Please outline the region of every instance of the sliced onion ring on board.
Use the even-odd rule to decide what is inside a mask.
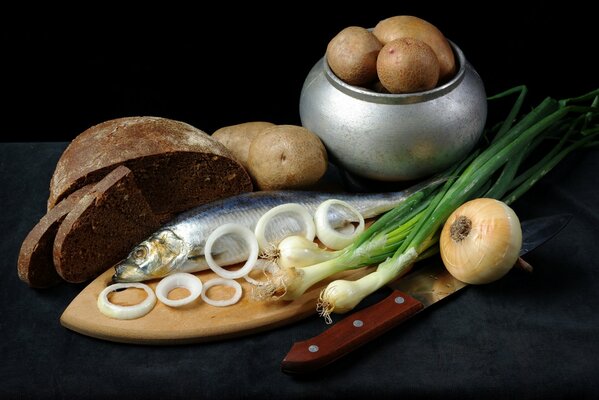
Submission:
[[[209,280],[203,285],[203,289],[201,295],[202,299],[208,304],[219,307],[223,307],[235,304],[240,300],[242,294],[242,290],[241,286],[237,281],[229,279],[218,278],[214,278]],[[219,285],[228,286],[235,289],[235,293],[231,298],[224,300],[216,300],[210,299],[207,295],[207,291],[214,286],[218,286]]]
[[[239,224],[233,223],[229,223],[221,226],[213,231],[207,238],[204,252],[206,261],[211,269],[218,275],[226,279],[236,279],[248,274],[254,266],[258,257],[259,248],[258,243],[254,234],[251,230]],[[231,271],[224,269],[217,264],[214,260],[211,253],[212,247],[217,239],[227,234],[236,234],[241,236],[246,242],[249,245],[250,251],[249,257],[243,267],[235,271]]]
[[[97,306],[101,313],[111,318],[127,320],[139,318],[150,312],[156,303],[156,296],[152,290],[148,285],[141,283],[116,283],[107,287],[98,295]],[[147,297],[141,302],[137,304],[129,306],[123,306],[112,303],[108,298],[108,294],[114,291],[128,288],[136,288],[144,290],[147,294]]]
[[[298,215],[306,228],[304,235],[308,240],[313,241],[316,235],[316,231],[313,218],[305,207],[297,203],[287,203],[275,207],[266,212],[258,221],[254,231],[261,250],[267,250],[269,247],[269,243],[265,236],[266,227],[275,216],[284,213],[290,213]],[[289,235],[297,235],[301,232],[289,232]],[[272,244],[276,245],[279,243],[274,243]]]
[[[201,294],[203,285],[199,278],[189,273],[177,273],[164,277],[156,287],[156,295],[161,302],[170,307],[179,307],[190,303],[196,300]],[[190,293],[190,295],[184,298],[173,300],[168,298],[168,294],[176,288],[186,288]]]
[[[357,209],[346,202],[336,199],[329,199],[320,204],[315,212],[314,218],[316,227],[317,238],[327,247],[334,250],[339,250],[344,248],[351,244],[355,239],[359,235],[363,232],[365,223],[362,215]],[[329,223],[328,212],[332,205],[339,205],[349,210],[357,216],[359,223],[352,233],[346,233],[339,230],[335,230]]]

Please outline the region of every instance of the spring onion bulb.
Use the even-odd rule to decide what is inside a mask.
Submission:
[[[316,264],[337,257],[339,253],[324,249],[319,247],[317,243],[313,242],[302,236],[293,235],[284,239],[278,244],[276,262],[282,268],[287,268],[294,267],[299,268]]]
[[[454,211],[447,220],[442,230],[440,240],[440,251],[443,262],[449,272],[457,279],[469,284],[484,284],[492,282],[504,276],[516,264],[522,244],[522,233],[520,223],[516,214],[509,206],[498,200],[487,198],[478,198],[465,203]]]
[[[105,288],[98,297],[97,304],[98,309],[105,315],[111,318],[127,320],[139,318],[150,312],[156,303],[156,297],[153,291],[148,285],[141,283],[116,283]],[[143,301],[137,304],[128,306],[123,306],[112,303],[108,298],[108,293],[127,288],[136,288],[144,290],[147,295]]]
[[[321,293],[317,305],[317,311],[319,315],[324,317],[327,324],[332,322],[330,315],[332,311],[339,313],[344,313],[351,310],[362,300],[363,296],[359,296],[360,286],[353,281],[343,280],[335,280],[328,285]]]
[[[348,203],[337,199],[329,199],[319,205],[315,212],[314,218],[316,229],[316,235],[321,242],[330,249],[339,250],[349,246],[364,230],[364,219],[360,212]],[[349,233],[334,229],[329,222],[329,212],[334,205],[340,206],[350,211],[356,218],[358,222],[358,226]]]
[[[206,261],[211,269],[218,275],[226,279],[235,279],[240,278],[248,274],[254,266],[258,257],[259,248],[257,239],[252,231],[242,225],[234,223],[229,223],[221,226],[213,231],[207,238],[204,252]],[[212,248],[215,242],[222,236],[227,235],[228,234],[235,234],[240,236],[245,240],[249,247],[249,255],[247,260],[243,266],[238,270],[230,271],[222,268],[216,263],[212,255]]]
[[[281,239],[288,236],[301,234],[310,241],[314,240],[316,233],[313,217],[305,207],[296,203],[287,203],[275,207],[266,212],[258,221],[254,230],[259,246],[262,251],[267,251],[278,244]],[[300,226],[303,225],[303,231],[295,231],[291,230],[291,224],[284,224],[288,231],[281,233],[285,236],[272,239],[266,238],[266,234],[267,226],[276,218],[280,216],[285,213],[287,218],[292,218],[292,216],[296,216],[300,222]]]
[[[387,260],[379,265],[376,270],[355,281],[341,280],[336,280],[328,284],[321,292],[317,306],[317,310],[327,323],[332,323],[330,316],[331,312],[340,313],[345,313],[351,310],[356,306],[367,296],[380,288],[392,280],[408,272],[412,265],[417,259],[418,255],[415,249],[411,248],[400,256],[387,259]]]
[[[219,307],[223,307],[235,304],[240,300],[242,294],[242,290],[241,286],[237,281],[230,279],[214,278],[209,280],[203,285],[203,289],[201,293],[201,296],[204,302],[211,305]],[[228,299],[222,300],[214,300],[208,297],[207,292],[209,289],[215,286],[219,286],[219,285],[232,287],[235,291],[232,297]]]
[[[180,307],[196,300],[201,295],[202,289],[202,281],[197,277],[189,273],[176,273],[163,278],[156,287],[156,295],[162,303],[170,307]],[[168,293],[177,288],[183,288],[189,291],[190,294],[184,298],[173,300],[168,298]]]

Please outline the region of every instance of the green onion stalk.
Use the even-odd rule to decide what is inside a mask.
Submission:
[[[255,293],[259,299],[280,298],[287,300],[292,300],[298,298],[310,287],[336,273],[342,271],[380,263],[393,254],[397,246],[397,242],[401,240],[411,228],[417,222],[427,203],[427,197],[436,183],[429,187],[416,192],[402,202],[403,207],[394,209],[386,213],[373,224],[349,246],[336,252],[336,257],[308,266],[280,267],[271,278],[269,284],[257,287]],[[402,226],[394,230],[390,228],[394,223]]]
[[[355,242],[339,252],[337,257],[308,267],[282,269],[270,290],[285,299],[292,300],[302,295],[308,288],[338,272],[370,265],[379,265],[374,271],[355,281],[336,280],[328,284],[321,293],[317,309],[330,322],[330,314],[350,311],[368,295],[410,271],[414,263],[437,252],[440,231],[448,216],[462,204],[474,198],[487,197],[498,199],[510,205],[521,196],[571,152],[582,147],[596,145],[599,132],[599,88],[580,97],[558,101],[548,97],[529,112],[518,119],[527,91],[526,87],[520,86],[489,98],[492,102],[514,94],[519,95],[504,121],[488,131],[494,136],[485,140],[458,165],[442,173],[436,183],[422,189],[382,216],[358,237]],[[551,148],[543,157],[539,154],[547,145]]]

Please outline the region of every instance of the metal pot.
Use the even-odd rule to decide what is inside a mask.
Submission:
[[[458,70],[453,79],[443,85],[428,91],[408,94],[387,94],[347,84],[339,79],[330,69],[324,57],[315,64],[305,80],[300,97],[300,116],[302,124],[320,137],[326,147],[332,162],[351,173],[369,179],[392,182],[419,179],[440,171],[458,161],[471,151],[481,136],[486,121],[487,109],[486,95],[482,80],[455,44],[450,42],[455,54]]]

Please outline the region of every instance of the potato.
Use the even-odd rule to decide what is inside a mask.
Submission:
[[[361,27],[352,26],[344,29],[340,32],[329,42],[326,52],[326,56],[329,66],[336,76],[348,84],[361,86],[366,85],[374,81],[377,77],[376,68],[376,62],[378,54],[382,46],[378,40],[371,32],[366,29]]]
[[[314,184],[325,174],[328,163],[328,157],[324,146],[320,139],[311,131],[303,127],[292,125],[277,125],[266,130],[256,137],[252,142],[249,149],[248,162],[249,172],[260,190],[275,190],[305,188]]]
[[[260,121],[256,121],[254,122],[249,122],[223,127],[215,131],[212,135],[213,138],[223,144],[242,165],[246,170],[248,169],[247,162],[250,144],[260,133],[269,128],[275,126],[273,123]]]
[[[390,93],[409,93],[430,90],[436,86],[439,78],[440,69],[438,60],[433,50],[424,42],[414,38],[400,38],[387,43],[380,52],[377,63],[378,76],[383,87],[387,89]]]
[[[456,68],[454,55],[449,43],[441,31],[434,25],[418,17],[405,15],[401,15],[388,18],[381,21],[373,28],[373,33],[383,45],[400,38],[409,37],[417,39],[422,41],[429,45],[436,55],[439,62],[440,72],[439,81],[442,82],[449,80],[454,76]]]

